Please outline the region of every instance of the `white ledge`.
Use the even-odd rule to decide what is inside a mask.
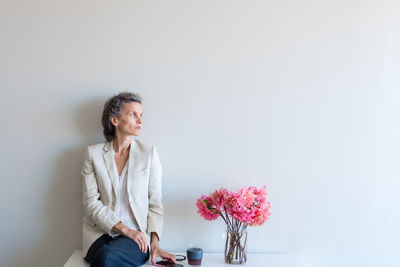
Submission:
[[[272,254],[264,254],[260,253],[254,254],[249,252],[247,256],[247,263],[239,265],[236,266],[251,267],[261,266],[276,267],[302,267],[296,258],[291,254],[284,254],[280,253]],[[224,262],[224,258],[222,253],[204,253],[202,262],[201,267],[223,267],[221,266],[232,267],[236,265],[227,264]],[[82,251],[76,249],[68,260],[64,265],[64,267],[88,267],[89,265],[83,260]],[[186,266],[190,266],[185,259],[185,261],[179,262]],[[150,260],[143,266],[152,266]],[[185,253],[180,252],[175,254],[185,255]]]

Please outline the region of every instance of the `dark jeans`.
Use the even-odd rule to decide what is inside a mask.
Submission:
[[[91,267],[133,267],[140,266],[147,262],[149,258],[149,248],[146,253],[142,253],[137,243],[131,239],[121,235],[112,239],[108,234],[104,234],[100,237],[91,245],[85,258],[84,257],[85,261],[89,262]]]

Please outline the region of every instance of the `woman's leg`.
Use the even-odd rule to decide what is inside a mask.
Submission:
[[[149,248],[146,253],[141,252],[139,247],[137,243],[131,239],[124,236],[119,236],[115,239],[113,239],[104,245],[98,252],[95,257],[94,262],[91,262],[91,266],[96,267],[112,267],[116,266],[120,267],[124,266],[128,267],[134,266],[134,267],[143,265],[149,258]]]
[[[111,241],[113,240],[113,238],[107,234],[104,234],[98,238],[90,247],[88,251],[86,257],[85,255],[84,260],[91,264],[94,262],[96,257],[98,253],[103,247],[103,246],[107,244]]]

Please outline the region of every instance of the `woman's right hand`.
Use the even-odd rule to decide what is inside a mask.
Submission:
[[[131,239],[137,243],[139,247],[140,250],[144,253],[146,253],[148,248],[147,241],[147,237],[145,233],[131,229],[119,221],[117,224],[113,226],[112,230],[121,234]]]
[[[127,236],[128,237],[133,240],[137,243],[140,249],[143,253],[146,253],[148,248],[147,239],[147,235],[144,233],[140,231],[136,231],[131,229],[129,229]]]

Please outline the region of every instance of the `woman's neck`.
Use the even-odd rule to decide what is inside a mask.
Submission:
[[[132,136],[123,136],[116,134],[116,135],[113,140],[113,149],[115,153],[115,154],[120,155],[130,149],[131,142],[132,140]]]

